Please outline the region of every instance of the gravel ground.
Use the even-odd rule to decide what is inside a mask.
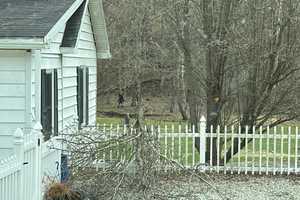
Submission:
[[[280,177],[274,176],[256,176],[234,175],[208,175],[205,179],[210,181],[211,185],[215,186],[218,192],[206,184],[193,177],[182,177],[170,180],[169,178],[161,181],[158,185],[165,195],[162,196],[158,199],[171,199],[190,200],[194,199],[213,200],[223,199],[234,200],[295,200],[300,200],[300,177],[290,176],[289,177],[285,176]]]
[[[292,175],[288,176],[271,176],[243,175],[204,174],[195,174],[191,175],[175,174],[171,175],[159,176],[161,180],[157,182],[146,192],[141,190],[137,190],[136,186],[124,184],[117,188],[113,188],[113,192],[104,191],[99,193],[104,195],[97,198],[90,198],[90,200],[107,199],[111,199],[113,195],[115,200],[184,200],[300,200],[300,176],[296,176]],[[92,197],[95,191],[98,191],[94,184],[88,191],[86,187],[82,187],[84,184],[77,182],[77,187],[84,190],[91,197]]]

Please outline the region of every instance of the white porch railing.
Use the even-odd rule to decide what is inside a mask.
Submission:
[[[56,163],[60,164],[60,152],[56,151],[56,157],[51,156],[51,160],[47,157],[55,152],[48,147],[48,142],[43,142],[43,136],[41,132],[42,126],[37,122],[30,134],[24,134],[21,129],[17,129],[14,135],[14,155],[6,159],[0,161],[0,200],[42,200],[43,190],[43,177],[45,172],[45,168],[52,168],[56,169],[55,165]]]

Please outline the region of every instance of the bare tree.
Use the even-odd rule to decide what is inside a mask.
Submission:
[[[130,0],[120,1],[106,0],[106,6],[113,16],[109,22],[113,53],[116,60],[116,66],[127,66],[118,71],[120,75],[128,76],[128,84],[136,84],[134,98],[138,100],[138,116],[142,117],[142,82],[147,73],[164,74],[160,77],[172,77],[174,81],[173,104],[176,100],[183,119],[187,119],[197,127],[200,115],[206,113],[207,119],[207,131],[215,132],[218,125],[222,128],[226,125],[237,125],[242,127],[242,133],[245,133],[245,126],[277,125],[284,122],[299,118],[299,48],[300,42],[297,36],[299,29],[299,2],[290,0],[257,0],[253,1],[239,0],[174,0],[139,2]],[[210,140],[207,141],[206,158],[208,163],[211,153],[213,165],[217,160],[217,143],[215,137],[212,142],[212,152],[210,152]],[[234,141],[234,149],[226,149],[228,159],[237,153],[237,141]],[[199,144],[198,137],[196,143],[197,149]],[[223,146],[223,140],[219,145]],[[119,85],[124,85],[122,81]]]

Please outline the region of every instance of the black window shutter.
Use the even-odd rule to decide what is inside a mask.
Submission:
[[[86,125],[90,124],[89,123],[89,69],[87,66],[86,71],[86,98],[85,96],[86,100],[86,106],[85,104],[86,108],[86,117],[85,122],[86,120]]]
[[[79,127],[80,129],[82,122],[83,124],[83,69],[79,67],[77,67],[77,105],[78,117]]]
[[[58,136],[58,82],[57,69],[54,69],[54,93],[53,91],[54,95],[54,135]]]
[[[52,77],[51,73],[47,73],[46,70],[42,70],[41,73],[41,123],[43,128],[43,132],[45,137],[45,140],[48,140],[50,138],[52,131]]]
[[[45,99],[46,93],[46,70],[41,70],[41,123],[44,131],[46,123],[46,99],[46,97]]]

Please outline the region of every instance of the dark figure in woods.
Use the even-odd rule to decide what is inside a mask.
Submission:
[[[123,104],[125,101],[123,94],[119,93],[118,98],[118,108],[122,106],[123,106]]]

